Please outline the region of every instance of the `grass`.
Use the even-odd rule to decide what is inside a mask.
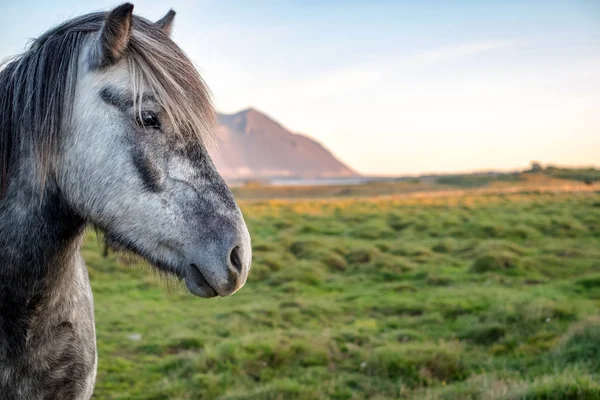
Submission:
[[[84,247],[95,297],[99,361],[95,399],[484,399],[600,399],[600,193],[591,191],[579,193],[545,193],[532,191],[506,194],[470,193],[458,196],[308,200],[268,200],[240,202],[253,238],[254,262],[248,283],[239,293],[227,298],[208,300],[194,298],[177,284],[167,284],[145,267],[127,264],[117,255],[101,258],[101,247],[91,234]]]

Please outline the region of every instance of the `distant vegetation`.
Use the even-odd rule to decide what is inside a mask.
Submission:
[[[561,179],[575,180],[584,182],[590,184],[596,182],[600,182],[600,170],[594,168],[582,169],[572,169],[549,166],[541,172],[551,177]]]
[[[101,246],[91,236],[84,248],[94,291],[100,356],[96,399],[381,399],[600,399],[600,192],[594,191],[575,193],[467,193],[460,196],[277,201],[273,200],[241,202],[253,239],[254,261],[248,285],[232,297],[214,300],[197,299],[182,291],[161,289],[156,276],[142,269],[124,265],[119,256],[101,257]]]
[[[526,178],[519,173],[499,173],[495,174],[472,174],[448,175],[437,178],[436,182],[439,184],[450,185],[469,188],[486,186],[494,182],[517,182],[526,180]]]
[[[388,196],[415,194],[423,192],[442,192],[451,190],[480,189],[502,190],[504,188],[530,190],[551,190],[567,186],[580,185],[591,185],[600,181],[600,170],[594,168],[584,169],[573,169],[550,166],[544,168],[538,163],[533,163],[531,168],[525,171],[505,172],[496,172],[444,175],[427,175],[419,177],[408,177],[372,179],[361,184],[344,184],[321,186],[322,185],[274,186],[269,185],[267,181],[249,180],[245,185],[234,187],[233,191],[237,198],[250,199],[296,198],[314,198]]]
[[[484,173],[449,175],[442,176],[436,179],[437,184],[442,184],[470,188],[487,186],[496,182],[513,182],[526,181],[534,177],[542,177],[583,182],[587,184],[591,184],[595,182],[600,182],[600,170],[593,168],[564,168],[553,166],[548,166],[544,168],[541,164],[534,162],[530,169],[520,172],[498,173],[494,172]]]
[[[440,185],[436,185],[429,183],[420,183],[419,180],[412,179],[405,181],[384,181],[350,185],[304,186],[306,185],[294,186],[271,186],[267,184],[259,185],[252,181],[247,185],[239,187],[235,187],[232,189],[236,198],[249,199],[295,198],[358,197],[377,196],[412,193],[431,190],[441,190],[445,188]]]

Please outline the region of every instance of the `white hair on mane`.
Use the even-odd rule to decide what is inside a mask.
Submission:
[[[173,125],[180,134],[196,134],[200,140],[211,139],[215,117],[214,109],[210,99],[210,94],[207,87],[189,59],[174,42],[168,38],[167,34],[153,24],[141,19],[135,21],[126,57],[129,67],[129,71],[132,77],[135,102],[140,102],[143,96],[142,89],[147,84],[154,93],[156,99],[165,110]]]

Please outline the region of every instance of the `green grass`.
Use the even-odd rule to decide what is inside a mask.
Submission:
[[[243,290],[228,298],[207,300],[194,297],[172,282],[167,284],[148,268],[124,263],[117,254],[103,260],[100,246],[91,234],[82,250],[89,267],[95,299],[99,362],[95,399],[485,399],[600,399],[600,193],[480,195],[446,198],[274,201],[241,202],[253,239],[254,260],[250,278]]]

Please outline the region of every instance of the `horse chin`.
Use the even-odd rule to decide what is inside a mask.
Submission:
[[[194,295],[205,298],[217,297],[219,295],[215,289],[210,285],[202,273],[200,268],[193,264],[182,266],[175,266],[165,262],[158,260],[151,254],[126,241],[121,235],[113,235],[105,231],[104,241],[107,246],[116,251],[129,253],[141,258],[153,266],[157,270],[177,278],[184,281],[186,286],[190,292]]]
[[[218,296],[218,294],[214,288],[210,286],[210,285],[200,270],[196,265],[192,264],[188,267],[186,275],[184,279],[186,285],[189,291],[193,294],[197,296],[206,298],[210,298]]]
[[[116,252],[133,255],[136,258],[151,265],[154,269],[160,272],[178,278],[176,279],[186,281],[186,285],[192,293],[204,297],[214,297],[196,293],[205,292],[210,292],[207,290],[202,291],[203,285],[196,285],[193,291],[188,282],[187,276],[190,275],[184,267],[157,259],[156,256],[149,252],[142,249],[130,242],[120,235],[113,235],[108,231],[104,231],[104,242],[107,247]],[[212,290],[205,280],[207,286]]]

